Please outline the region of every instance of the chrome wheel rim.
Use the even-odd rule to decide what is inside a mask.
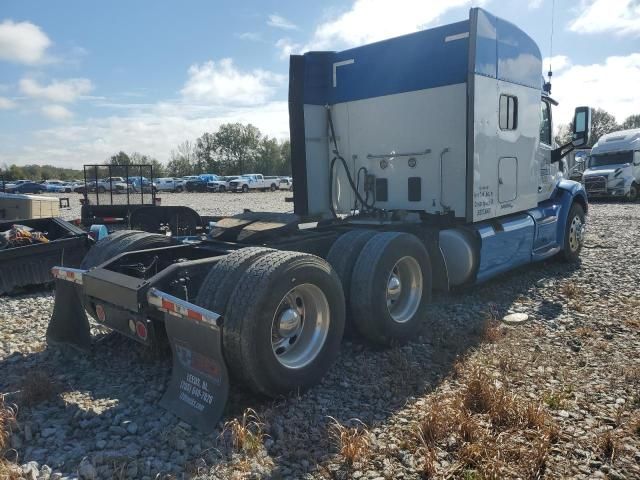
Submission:
[[[581,218],[577,214],[572,220],[569,231],[569,246],[572,252],[576,252],[582,244],[584,236],[584,225]]]
[[[325,294],[318,286],[311,284],[301,284],[291,289],[281,300],[273,317],[271,329],[271,338],[272,350],[277,361],[286,368],[295,369],[303,368],[315,360],[321,351],[327,338],[330,324],[330,307]]]
[[[392,269],[387,280],[386,298],[387,308],[390,315],[393,320],[398,323],[404,323],[410,320],[415,314],[418,309],[421,302],[423,289],[423,279],[421,267],[417,260],[414,257],[406,256],[399,259]]]

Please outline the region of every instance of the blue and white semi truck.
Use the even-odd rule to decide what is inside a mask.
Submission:
[[[472,9],[467,20],[340,52],[315,52],[291,56],[289,98],[295,214],[248,212],[218,221],[203,237],[186,241],[152,233],[120,231],[96,243],[79,269],[56,267],[53,271],[57,283],[55,308],[47,333],[49,341],[90,348],[91,339],[86,311],[102,324],[149,346],[167,338],[173,352],[173,375],[162,404],[182,418],[205,430],[214,428],[226,402],[230,376],[257,392],[274,397],[316,384],[336,359],[346,322],[370,342],[384,345],[413,339],[425,318],[432,291],[470,286],[516,267],[556,256],[567,261],[577,261],[582,245],[588,198],[581,184],[563,179],[557,164],[573,147],[587,144],[591,117],[587,107],[576,108],[573,143],[554,148],[552,137],[552,110],[556,102],[546,93],[541,80],[541,54],[533,40],[517,27],[481,9]]]

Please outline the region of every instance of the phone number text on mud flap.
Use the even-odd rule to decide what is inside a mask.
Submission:
[[[208,384],[204,381],[192,374],[188,373],[187,372],[186,379],[180,381],[180,400],[201,412],[207,406],[200,402],[206,402],[207,405],[211,405],[213,401],[213,395],[208,392]]]

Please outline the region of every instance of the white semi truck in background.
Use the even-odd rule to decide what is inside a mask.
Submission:
[[[630,129],[602,135],[592,148],[587,163],[587,168],[583,173],[583,182],[589,197],[612,197],[625,198],[631,201],[636,201],[640,192],[640,129]]]
[[[543,87],[541,54],[535,42],[518,27],[475,7],[466,20],[339,52],[312,52],[290,58],[289,109],[294,187],[294,214],[249,212],[218,220],[206,235],[186,239],[122,230],[95,244],[79,269],[55,267],[56,300],[47,340],[87,348],[92,344],[85,309],[100,323],[149,346],[168,336],[173,355],[173,376],[161,404],[203,430],[213,430],[223,411],[229,388],[229,374],[256,392],[274,397],[317,384],[338,355],[345,322],[371,343],[387,345],[416,339],[433,291],[472,286],[516,267],[557,256],[564,261],[577,261],[582,247],[587,200],[582,184],[562,179],[557,163],[574,148],[587,144],[590,127],[590,108],[576,108],[572,143],[557,147],[552,140],[553,99]]]

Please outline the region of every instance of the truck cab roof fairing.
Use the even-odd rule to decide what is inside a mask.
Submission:
[[[304,103],[314,105],[333,104],[406,92],[466,82],[468,63],[468,45],[469,21],[462,21],[354,48],[340,52],[311,52],[304,54],[305,72]]]
[[[317,105],[327,105],[466,82],[469,68],[469,56],[473,55],[472,72],[478,74],[539,89],[542,64],[540,51],[535,42],[523,31],[511,23],[501,19],[480,8],[470,9],[470,19],[409,34],[338,52],[329,51],[304,53],[304,104]],[[474,40],[475,51],[469,50]]]
[[[542,62],[540,50],[534,41],[523,31],[513,24],[497,17],[482,9],[476,8],[470,11],[471,24],[475,26],[475,42],[474,73],[541,90],[540,79],[540,74],[542,70]]]

